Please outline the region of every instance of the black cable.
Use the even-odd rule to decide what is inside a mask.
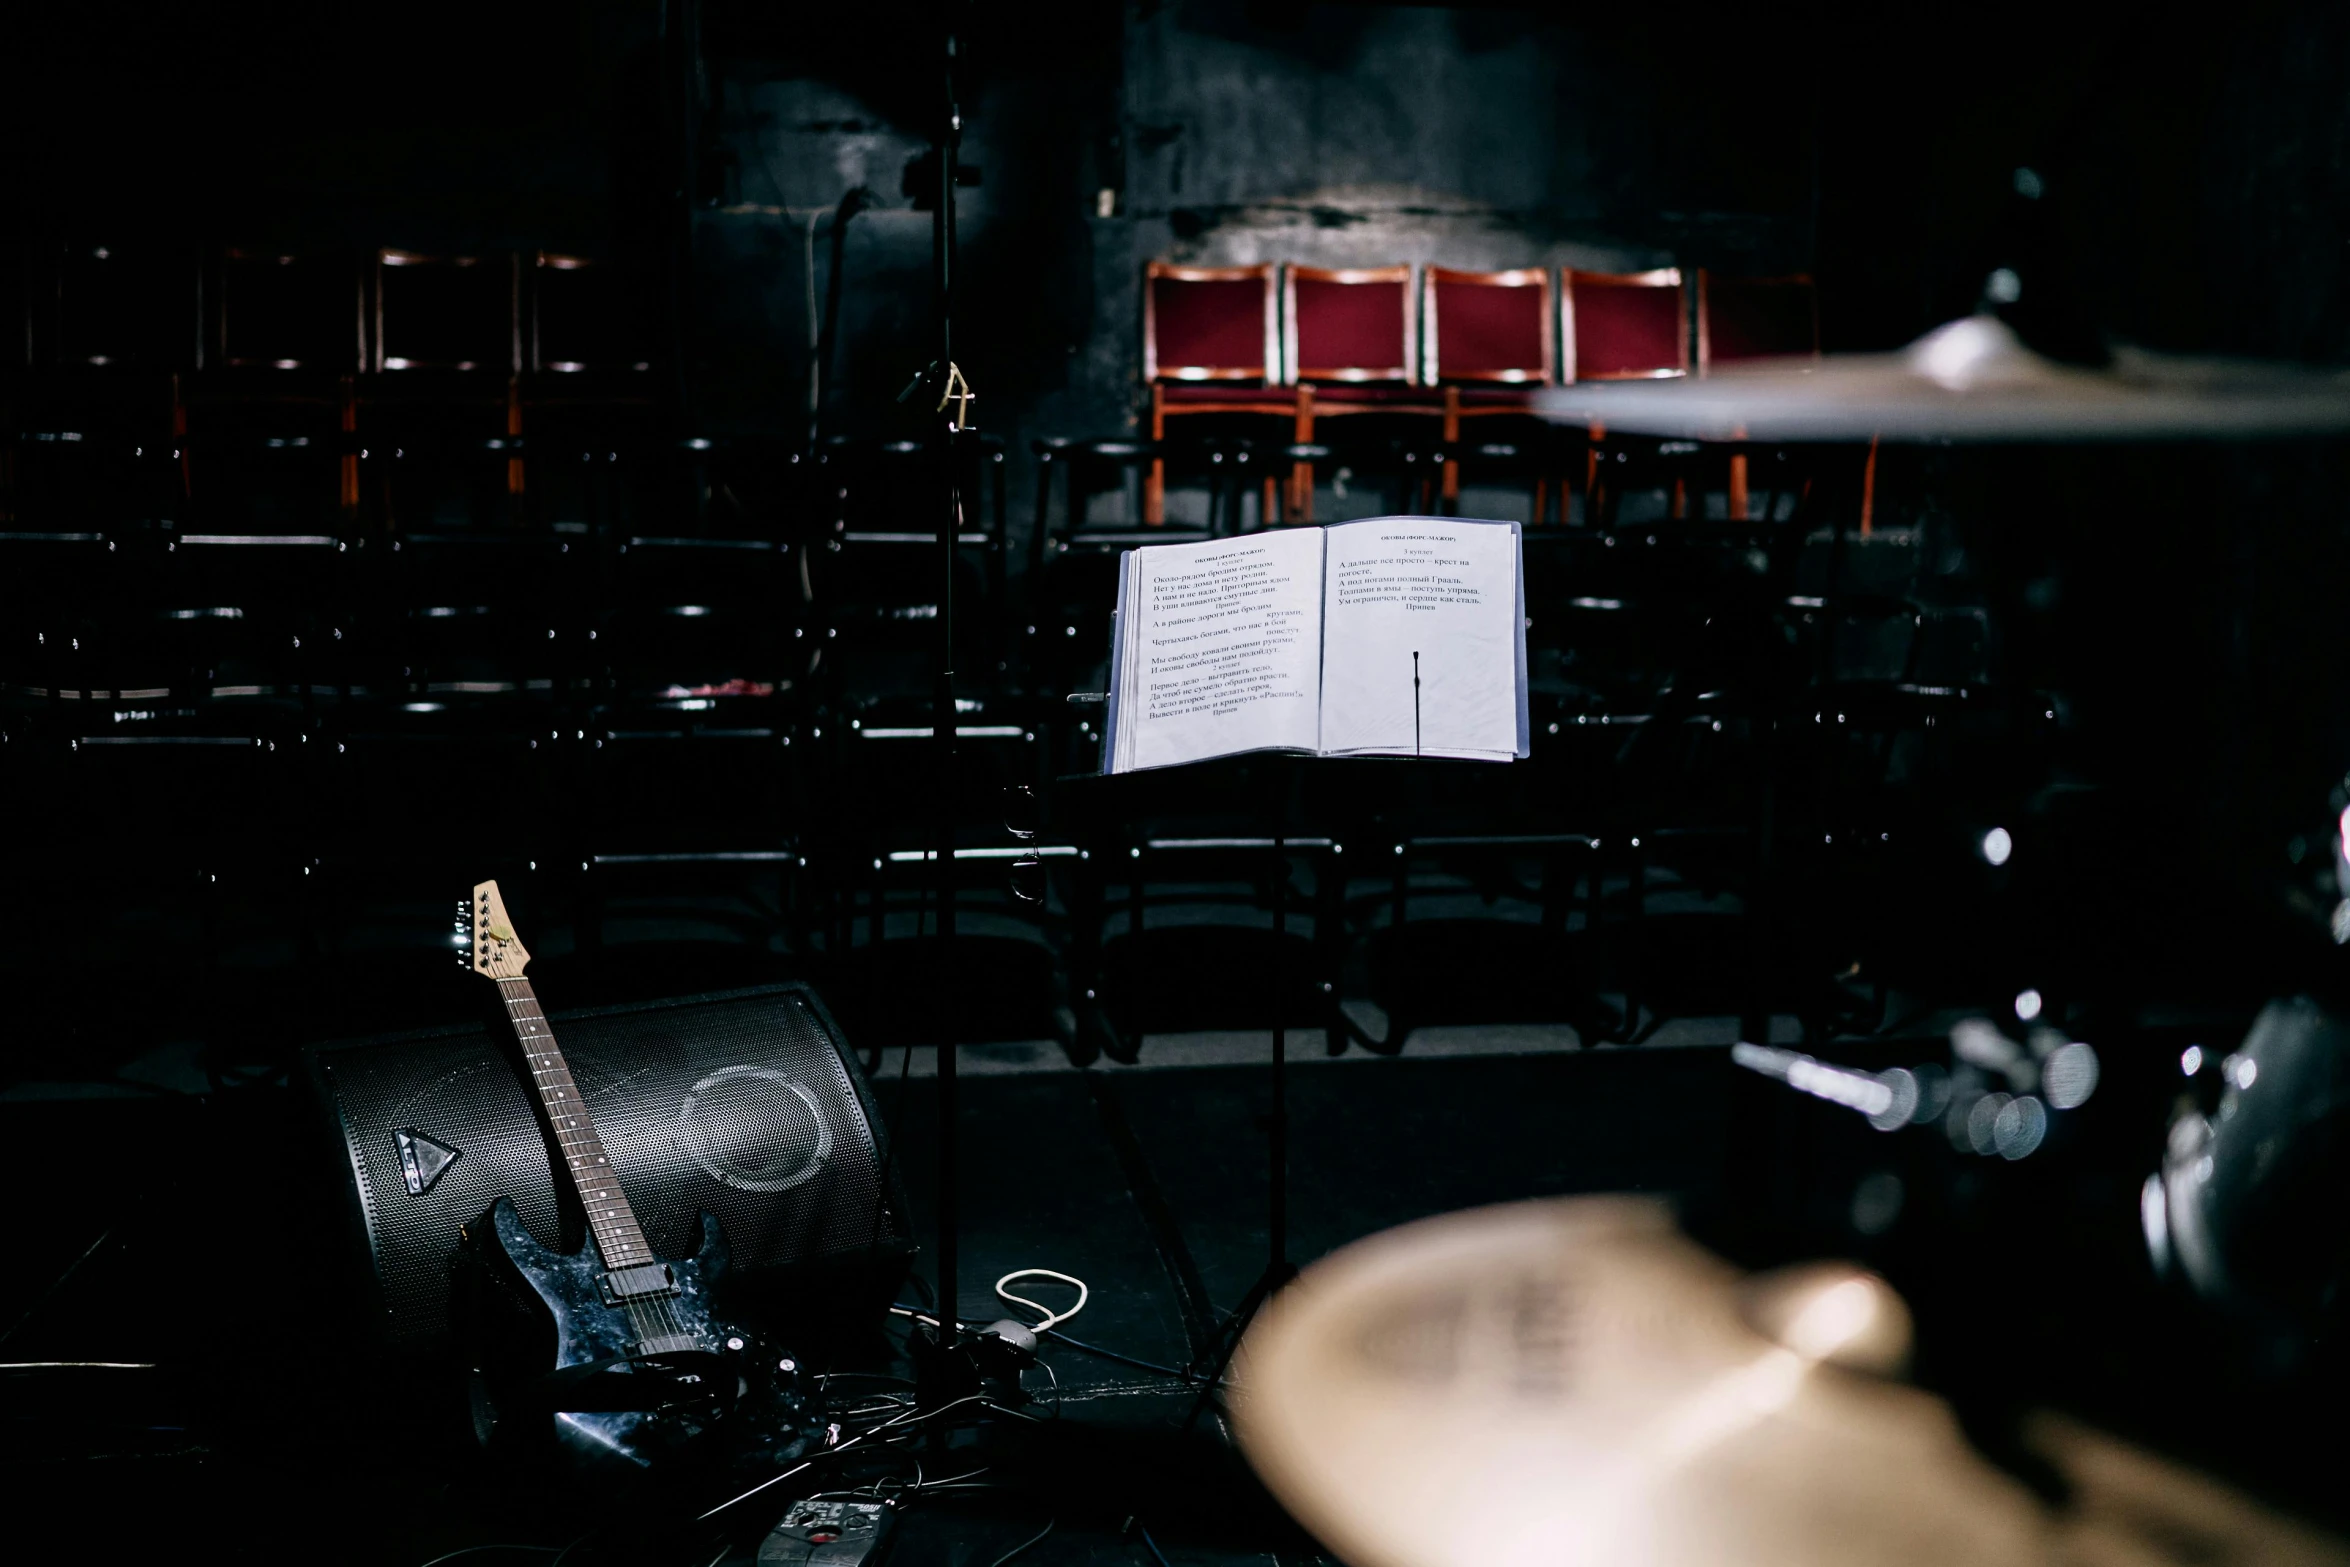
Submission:
[[[976,1402],[986,1402],[982,1394],[967,1394],[927,1412],[908,1411],[903,1415],[848,1438],[835,1447],[813,1455],[702,1513],[692,1521],[700,1523],[827,1459],[835,1457],[867,1442],[891,1429],[924,1424],[962,1406]],[[987,1407],[1007,1413],[998,1406],[987,1402]]]
[[[1135,1525],[1138,1534],[1160,1567],[1172,1567],[1166,1557],[1150,1534],[1147,1528],[1137,1521]]]
[[[1057,1375],[1050,1363],[1040,1359],[1036,1363],[1037,1367],[1045,1371],[1049,1379],[1053,1402],[1051,1420],[1057,1421],[1062,1417],[1063,1405],[1061,1390]]]
[[[1153,1362],[1115,1350],[1076,1339],[1056,1328],[1046,1330],[1041,1336],[1081,1352],[1181,1381],[1200,1382],[1207,1380],[1199,1373],[1187,1368],[1177,1368]]]
[[[1035,1535],[1023,1541],[991,1562],[987,1567],[1004,1567],[1016,1557],[1040,1542],[1051,1533],[1057,1522],[1057,1516],[1049,1519],[1046,1525]]]
[[[1074,1338],[1057,1328],[1047,1328],[1038,1337],[1052,1340],[1082,1352],[1182,1381],[1205,1382],[1206,1378],[1196,1371],[1164,1365]],[[898,1303],[892,1309],[908,1316],[933,1316],[933,1313],[917,1313],[915,1308]],[[987,1325],[967,1319],[958,1319],[959,1327],[978,1331]],[[918,1286],[923,1282],[915,1278],[910,1281]]]
[[[114,1238],[118,1226],[110,1223],[87,1249],[73,1260],[4,1331],[0,1331],[0,1343],[4,1343],[48,1305],[51,1299],[64,1289],[76,1272]]]

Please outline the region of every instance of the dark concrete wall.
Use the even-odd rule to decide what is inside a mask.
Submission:
[[[604,253],[659,246],[662,216],[681,195],[674,163],[679,84],[665,79],[676,0],[406,0],[395,6],[324,6],[304,0],[212,0],[197,6],[159,6],[132,0],[76,0],[70,4],[22,3],[0,13],[0,234],[116,241],[162,237],[304,249],[388,245],[427,249],[549,248]]]
[[[1139,405],[1139,273],[1149,258],[1625,268],[1670,263],[1785,272],[1810,262],[1814,162],[1809,114],[1780,109],[1752,121],[1737,107],[1741,90],[1801,72],[1806,30],[1739,20],[1561,21],[1544,10],[1130,0],[1090,11],[974,12],[965,61],[967,154],[985,173],[960,206],[968,288],[959,358],[979,391],[978,420],[1021,450],[1034,435],[1127,430]],[[848,229],[840,363],[826,401],[828,427],[859,432],[888,424],[891,395],[930,357],[929,220],[899,193],[900,170],[926,141],[932,98],[917,30],[882,22],[834,21],[813,33],[718,10],[707,34],[708,112],[732,163],[723,200],[696,218],[697,376],[711,418],[753,425],[802,416],[808,394],[811,216],[818,301],[828,272],[825,210],[860,182],[882,199]]]

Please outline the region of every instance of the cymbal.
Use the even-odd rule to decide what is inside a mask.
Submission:
[[[1741,1314],[1737,1272],[1678,1235],[1660,1206],[1626,1198],[1517,1204],[1425,1221],[1354,1245],[1316,1265],[1262,1314],[1245,1342],[1235,1414],[1244,1448],[1278,1498],[1353,1567],[1580,1567],[1830,1567],[1850,1563],[2023,1563],[2045,1559],[2046,1526],[2027,1492],[1969,1452],[1946,1408],[1924,1393],[1821,1364],[1849,1342],[1883,1330],[1883,1286],[1852,1269],[1813,1281],[1804,1302],[1779,1306],[1786,1344],[1768,1338]]]
[[[1908,1348],[1908,1313],[1889,1286],[1855,1267],[1830,1264],[1749,1279],[1681,1236],[1658,1203],[1608,1198],[1527,1202],[1428,1219],[1355,1244],[1315,1264],[1259,1314],[1237,1360],[1233,1410],[1243,1448],[1273,1493],[1350,1567],[1860,1567],[1864,1564],[2248,1562],[2350,1563],[2338,1542],[2282,1519],[2201,1477],[2190,1477],[2074,1423],[2046,1421],[2027,1435],[2076,1486],[2076,1507],[2060,1515],[1970,1449],[1941,1400],[1869,1373],[1896,1368]]]
[[[2103,369],[2066,364],[2035,353],[1994,315],[1980,314],[1947,323],[1900,352],[1754,361],[1716,370],[1702,379],[1579,383],[1541,393],[1538,410],[1551,420],[1640,434],[1710,440],[2039,442],[2132,441],[2303,436],[2350,432],[2350,374],[2259,361],[2173,356],[2125,348]]]

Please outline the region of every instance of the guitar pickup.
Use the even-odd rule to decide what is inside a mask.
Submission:
[[[669,1265],[662,1263],[652,1263],[605,1273],[599,1276],[599,1288],[606,1304],[616,1306],[625,1302],[676,1294],[677,1290]]]

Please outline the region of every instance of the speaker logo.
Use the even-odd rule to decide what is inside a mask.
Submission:
[[[420,1196],[430,1191],[439,1178],[461,1155],[461,1150],[448,1146],[412,1129],[402,1128],[394,1133],[404,1182],[410,1194]]]

